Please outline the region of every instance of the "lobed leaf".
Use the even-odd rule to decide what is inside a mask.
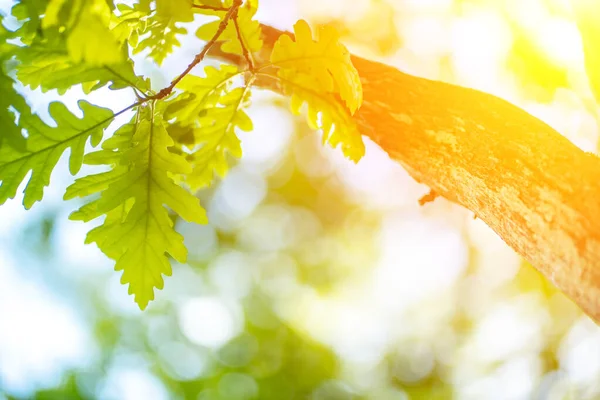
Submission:
[[[333,28],[326,27],[321,30],[318,38],[314,39],[309,25],[301,19],[295,26],[295,41],[286,35],[282,35],[275,44],[271,59],[272,65],[278,68],[277,75],[285,94],[292,96],[292,112],[299,113],[303,103],[308,105],[308,121],[313,129],[323,129],[323,140],[334,147],[340,145],[346,157],[356,162],[364,155],[365,149],[361,134],[351,116],[362,104],[362,88],[359,76],[351,61],[349,53],[343,45],[339,43],[338,36]]]
[[[21,49],[16,52],[16,57],[20,64],[16,68],[16,75],[20,82],[34,89],[40,88],[44,92],[51,90],[57,90],[60,95],[75,85],[81,84],[86,94],[108,85],[110,89],[115,90],[131,87],[138,89],[138,91],[145,92],[149,90],[149,83],[135,74],[132,61],[126,61],[115,64],[97,65],[73,62],[64,46],[58,41],[53,42],[37,43],[29,47]]]
[[[336,98],[329,94],[324,94],[318,91],[296,85],[292,82],[283,81],[288,88],[293,88],[291,94],[291,109],[294,114],[299,115],[302,107],[305,103],[308,105],[307,120],[312,129],[323,129],[323,143],[328,143],[334,148],[340,146],[345,156],[352,161],[357,162],[364,156],[365,152],[364,142],[356,124],[349,112]]]
[[[77,174],[83,162],[85,146],[89,139],[93,146],[98,145],[102,138],[104,129],[109,125],[114,115],[111,110],[93,105],[81,99],[78,104],[84,116],[79,118],[72,114],[62,103],[54,102],[49,105],[49,113],[56,123],[57,127],[48,126],[36,115],[22,115],[18,125],[24,128],[27,133],[25,148],[21,150],[8,146],[0,146],[0,205],[4,203],[7,199],[14,198],[20,184],[24,181],[27,174],[31,171],[31,176],[24,190],[24,206],[28,209],[32,207],[34,203],[42,199],[44,187],[48,186],[53,169],[65,150],[70,149],[69,169],[72,174]]]
[[[175,48],[181,45],[178,36],[188,33],[187,28],[177,25],[181,22],[193,22],[192,0],[156,0],[156,12],[150,14],[150,8],[147,2],[141,2],[136,4],[130,9],[123,13],[121,20],[126,20],[128,25],[125,32],[130,31],[128,37],[129,43],[133,48],[133,55],[146,50],[150,50],[148,56],[161,66],[167,56],[171,54]]]
[[[22,43],[27,44],[38,35],[41,28],[41,17],[45,12],[48,2],[47,0],[30,0],[26,1],[16,2],[11,9],[11,15],[21,22],[23,24],[18,31],[18,36]]]
[[[170,119],[174,119],[176,128],[184,132],[187,127],[191,137],[187,146],[193,150],[189,158],[194,170],[183,178],[195,190],[208,186],[213,183],[215,176],[224,177],[229,169],[228,155],[237,158],[241,157],[241,145],[236,133],[236,129],[247,131],[252,130],[252,122],[244,110],[250,103],[250,84],[243,87],[232,88],[232,80],[242,74],[236,66],[224,65],[219,69],[210,66],[205,69],[205,77],[200,77],[189,75],[183,79],[180,86],[184,91],[181,95],[171,101],[168,110]]]
[[[150,1],[146,0],[144,1],[135,3],[131,6],[121,3],[117,4],[118,16],[115,12],[112,16],[109,27],[112,32],[120,42],[127,42],[132,48],[136,48],[139,42],[139,38],[146,29],[148,16],[151,14]]]
[[[121,282],[129,285],[129,293],[135,295],[135,300],[143,310],[154,297],[154,288],[162,289],[164,284],[162,275],[171,275],[171,268],[167,253],[180,262],[185,262],[187,255],[182,236],[175,231],[166,206],[187,221],[206,224],[206,215],[197,198],[175,183],[174,176],[191,173],[192,168],[185,158],[168,150],[174,143],[166,131],[162,114],[164,110],[139,108],[138,115],[139,121],[124,127],[112,142],[108,140],[103,151],[118,155],[110,171],[77,180],[67,191],[66,198],[89,195],[94,192],[101,192],[100,198],[84,206],[70,217],[74,219],[88,221],[106,213],[105,223],[89,232],[86,243],[95,242],[103,252],[116,260],[115,270],[123,270]]]
[[[176,118],[179,123],[186,126],[195,125],[201,112],[207,114],[209,110],[217,106],[221,97],[231,86],[233,78],[241,74],[238,68],[232,65],[223,65],[218,68],[210,66],[204,67],[205,76],[201,77],[193,75],[188,75],[183,78],[177,87],[183,91],[177,98],[169,102],[167,112],[170,117]]]
[[[108,25],[108,18],[112,18],[112,13],[106,1],[96,4],[98,0],[83,3],[79,0],[67,0],[61,1],[53,0],[48,3],[47,7],[34,3],[25,9],[20,2],[12,11],[15,17],[26,21],[20,29],[7,35],[25,39],[26,46],[12,46],[7,52],[8,56],[14,58],[17,63],[10,63],[21,83],[34,89],[40,88],[44,92],[56,89],[61,95],[74,85],[82,84],[83,90],[87,93],[108,85],[114,90],[133,86],[142,92],[149,90],[149,84],[134,73],[132,60],[128,60],[127,51],[114,36],[109,32],[101,35],[94,30],[94,25],[76,18],[71,7],[81,6],[81,14],[92,13],[104,24]],[[40,13],[44,12],[43,21],[44,30],[27,38],[28,27],[34,17],[41,18]],[[72,36],[85,43],[85,52],[94,53],[93,58],[80,54],[74,54]],[[114,56],[105,47],[94,42],[99,38],[105,43],[118,42],[115,49],[119,57]]]
[[[250,95],[249,86],[235,89],[223,96],[219,102],[220,106],[213,109],[210,115],[199,117],[198,122],[200,128],[196,130],[196,139],[202,146],[191,155],[192,172],[186,176],[186,181],[192,188],[197,189],[211,185],[214,180],[215,175],[224,178],[229,169],[228,156],[241,158],[242,154],[241,143],[236,134],[236,128],[248,132],[254,128],[251,120],[243,109],[250,105]]]
[[[362,87],[358,73],[351,61],[350,53],[339,41],[339,36],[333,27],[324,27],[319,32],[318,37],[314,39],[307,21],[301,20],[294,25],[295,35],[295,42],[289,35],[282,35],[275,44],[271,57],[271,63],[279,68],[279,76],[288,81],[326,93],[339,94],[352,114],[362,105]]]
[[[52,128],[30,112],[8,76],[0,75],[0,90],[8,95],[0,97],[0,121],[3,125],[0,147],[0,204],[15,196],[19,186],[32,171],[25,190],[24,204],[27,209],[41,199],[55,165],[66,149],[70,149],[69,167],[72,175],[78,172],[82,164],[109,166],[109,170],[77,179],[67,190],[64,199],[96,196],[70,215],[72,220],[89,221],[103,216],[103,223],[89,232],[85,243],[96,243],[103,252],[116,261],[115,270],[123,271],[121,282],[129,285],[129,290],[142,310],[154,297],[154,288],[163,289],[163,275],[171,275],[170,257],[185,263],[187,255],[182,236],[175,231],[170,211],[191,222],[206,223],[206,214],[198,199],[179,184],[183,183],[195,190],[210,185],[217,176],[224,177],[230,168],[228,159],[241,157],[242,150],[237,130],[251,131],[252,122],[245,110],[250,104],[250,89],[256,77],[270,67],[275,67],[284,92],[292,97],[292,112],[297,113],[307,103],[309,124],[324,131],[323,139],[334,147],[340,145],[346,156],[356,161],[364,154],[364,145],[352,116],[362,103],[362,89],[348,52],[340,43],[334,30],[325,27],[315,39],[306,21],[295,25],[296,40],[284,36],[277,42],[269,66],[245,72],[234,66],[207,67],[203,77],[188,74],[179,82],[177,96],[159,100],[148,98],[128,108],[136,108],[135,118],[102,143],[102,149],[83,155],[88,140],[94,147],[101,142],[104,130],[115,117],[111,111],[80,101],[83,118],[77,118],[60,103],[50,104],[50,113],[57,126]],[[193,21],[195,12],[220,17],[198,29],[197,36],[205,41],[212,38],[234,0],[141,0],[129,6],[105,0],[32,0],[29,7],[18,6],[12,11],[24,22],[16,36],[1,30],[0,37],[12,38],[22,35],[24,46],[5,44],[0,47],[0,60],[16,60],[13,67],[19,81],[35,89],[64,91],[80,83],[86,93],[108,85],[112,89],[132,87],[143,93],[151,91],[148,83],[135,75],[125,44],[131,46],[134,53],[149,49],[150,57],[159,63],[179,45],[178,36],[188,31],[177,23]],[[251,53],[258,52],[262,46],[260,23],[253,20],[258,4],[257,0],[250,0],[237,10],[220,37],[222,51],[243,55],[245,49]],[[19,137],[24,145],[18,149]]]

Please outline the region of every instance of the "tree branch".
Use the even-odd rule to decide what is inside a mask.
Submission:
[[[354,56],[353,61],[360,74],[364,91],[364,104],[355,117],[363,134],[369,137],[407,170],[414,179],[427,185],[436,193],[467,208],[487,224],[511,247],[533,265],[598,323],[600,319],[600,158],[582,151],[548,125],[508,102],[483,92],[408,75],[392,67]],[[288,33],[263,25],[264,49],[261,58],[266,60],[278,36]],[[212,55],[240,64],[245,59],[221,53],[216,46]]]

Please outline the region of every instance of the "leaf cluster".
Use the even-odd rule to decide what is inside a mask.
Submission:
[[[139,0],[130,5],[104,0],[32,0],[19,2],[12,8],[11,17],[18,22],[17,28],[9,29],[1,24],[0,76],[0,205],[14,197],[24,181],[24,206],[29,208],[42,199],[44,188],[50,184],[52,171],[61,157],[69,149],[69,171],[75,176],[84,163],[100,168],[100,172],[79,178],[66,190],[65,199],[84,198],[84,204],[69,217],[84,222],[101,219],[101,223],[88,233],[86,243],[94,243],[109,257],[115,260],[115,269],[122,272],[122,280],[143,310],[154,297],[154,288],[163,288],[163,275],[171,275],[171,258],[183,263],[188,255],[181,235],[175,231],[173,215],[197,223],[207,223],[206,213],[194,193],[226,176],[232,161],[243,156],[238,131],[252,131],[252,121],[247,113],[255,84],[262,79],[273,80],[291,100],[293,113],[299,113],[306,104],[308,122],[313,128],[323,130],[323,140],[334,147],[339,145],[346,156],[356,162],[365,153],[362,139],[352,117],[362,103],[361,84],[348,52],[333,29],[324,28],[314,34],[306,22],[300,20],[295,27],[295,39],[285,35],[276,43],[269,62],[259,62],[256,56],[263,46],[260,22],[254,20],[259,3],[255,0]],[[32,112],[18,89],[23,86],[36,90],[63,93],[78,85],[88,94],[103,88],[111,91],[132,90],[139,100],[119,112],[94,105],[83,99],[78,102],[81,116],[77,116],[60,102],[50,103],[49,112],[55,124],[48,124]],[[196,36],[206,44],[184,71],[167,87],[158,92],[152,91],[149,80],[137,75],[130,54],[144,52],[159,65],[171,54],[198,14],[204,23],[196,30]],[[210,57],[210,50],[218,45],[221,51],[237,55],[246,62],[241,66],[223,63],[217,66],[206,66],[201,74],[194,74],[195,67]],[[132,119],[109,135],[104,133],[117,115],[130,114]]]

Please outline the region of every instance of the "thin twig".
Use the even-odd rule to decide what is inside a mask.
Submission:
[[[217,11],[228,11],[229,9],[230,8],[224,7],[215,6],[205,5],[199,5],[193,4],[192,7],[195,8],[204,10]]]
[[[197,65],[202,62],[208,52],[217,41],[226,28],[230,20],[237,10],[242,4],[243,0],[234,0],[233,5],[228,10],[220,24],[216,32],[210,40],[206,44],[200,53],[196,55],[194,59],[182,73],[178,77],[173,80],[169,86],[164,88],[155,95],[149,98],[155,100],[162,99],[169,95],[180,81]]]
[[[251,72],[255,71],[255,64],[251,54],[250,53],[244,42],[240,27],[238,21],[238,15],[239,9],[236,9],[232,17],[236,31],[237,36],[241,47],[243,55],[248,65]]]

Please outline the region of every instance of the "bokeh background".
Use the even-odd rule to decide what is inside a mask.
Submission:
[[[302,119],[290,116],[285,99],[257,91],[251,111],[256,130],[242,134],[244,157],[218,186],[199,194],[209,213],[210,225],[202,226],[177,222],[190,252],[189,263],[174,265],[174,273],[145,312],[139,311],[107,259],[96,247],[83,244],[85,233],[93,226],[67,221],[77,202],[62,202],[62,194],[72,180],[63,157],[42,203],[25,213],[19,198],[0,207],[0,399],[230,400],[463,399],[600,399],[600,329],[468,211],[441,199],[420,208],[417,200],[428,192],[373,143],[367,142],[367,155],[357,166],[344,159],[340,152],[321,146],[319,134],[310,131]],[[335,24],[352,52],[393,65],[408,73],[480,89],[501,96],[542,119],[587,151],[596,152],[598,135],[597,107],[586,82],[580,39],[566,0],[261,0],[259,20],[288,30],[299,17],[315,24]],[[151,78],[159,89],[185,66],[202,45],[193,35],[182,39],[182,46],[160,68],[139,54],[135,69]],[[47,102],[60,99],[76,112],[76,100],[85,96],[77,87],[63,96],[25,90],[34,110],[47,118]],[[132,93],[99,91],[87,99],[118,110],[132,103]],[[9,12],[12,0],[0,0],[3,15]]]

